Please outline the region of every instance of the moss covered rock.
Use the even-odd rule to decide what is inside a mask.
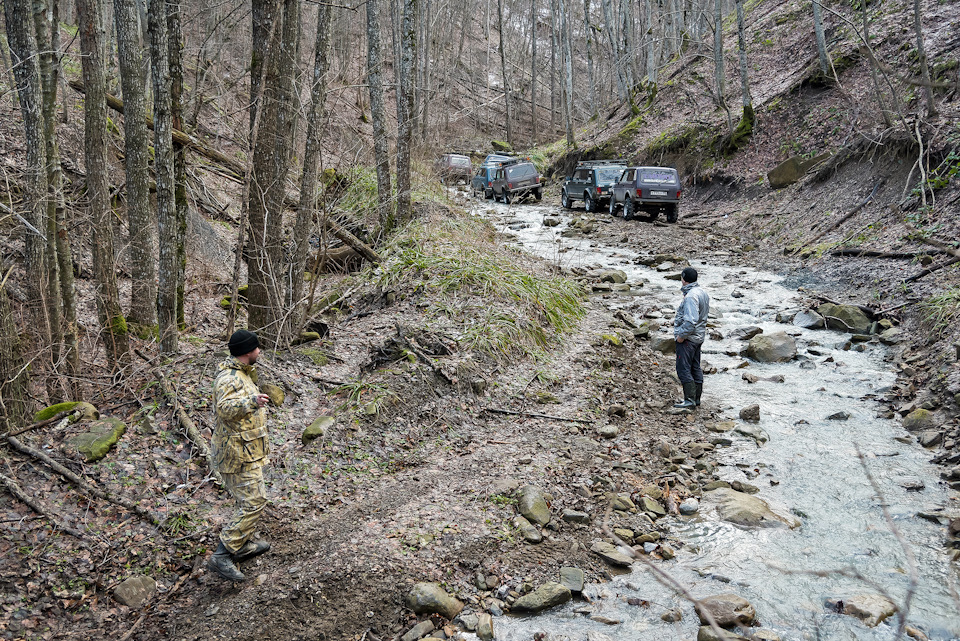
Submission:
[[[98,410],[90,403],[77,401],[60,403],[46,407],[35,414],[34,421],[37,422],[52,418],[63,412],[75,412],[80,409],[82,412],[79,416],[71,417],[71,423],[81,420],[94,420],[99,418]]]
[[[285,399],[285,392],[279,386],[269,383],[263,383],[260,387],[261,392],[268,395],[272,404],[276,406],[281,406]]]
[[[903,420],[903,427],[907,430],[913,432],[920,432],[935,429],[939,427],[939,422],[934,413],[926,409],[920,408],[909,413]]]
[[[324,436],[327,430],[331,428],[335,423],[334,417],[330,416],[321,416],[313,421],[303,432],[301,436],[301,442],[306,445],[315,440]]]
[[[114,417],[106,417],[91,423],[87,432],[74,436],[68,440],[68,445],[83,455],[88,463],[102,459],[119,440],[126,430],[126,424]]]

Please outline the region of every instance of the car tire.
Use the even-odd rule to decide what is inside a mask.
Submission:
[[[628,197],[624,202],[623,207],[623,218],[626,220],[631,220],[634,216],[635,207],[634,203],[631,198]]]
[[[584,192],[584,208],[587,213],[592,213],[596,211],[595,203],[592,197],[589,192]]]
[[[488,189],[484,188],[484,199],[488,200],[495,199],[495,195],[493,191]]]
[[[565,190],[563,190],[561,198],[561,204],[563,208],[567,209],[571,209],[571,202],[569,197]]]
[[[618,207],[616,202],[616,198],[612,195],[611,195],[608,206],[608,212],[612,217],[616,217],[618,213]]]
[[[502,202],[507,205],[510,205],[512,200],[510,195],[508,191],[504,191],[502,197]]]
[[[660,212],[659,208],[651,208],[648,213],[648,222],[655,222],[658,217]]]
[[[534,191],[534,196],[536,201],[538,202],[542,200],[543,193],[542,192],[542,188],[539,188]]]
[[[678,204],[673,204],[668,206],[666,217],[667,223],[676,223],[678,220]]]

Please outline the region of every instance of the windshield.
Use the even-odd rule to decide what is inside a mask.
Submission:
[[[675,173],[670,170],[641,170],[641,182],[664,183],[672,183],[676,182]]]
[[[471,163],[469,158],[465,156],[450,156],[450,165],[457,167],[470,167]]]
[[[614,182],[618,180],[623,171],[622,167],[610,167],[608,168],[602,168],[597,170],[597,182]]]
[[[521,164],[507,168],[507,176],[513,179],[521,178],[530,175],[535,175],[537,172],[535,167],[531,164]]]

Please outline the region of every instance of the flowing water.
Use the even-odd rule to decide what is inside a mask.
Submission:
[[[934,639],[960,639],[960,608],[952,595],[959,578],[945,556],[945,528],[917,515],[940,508],[957,511],[957,496],[942,483],[928,453],[910,441],[898,422],[876,417],[881,407],[875,400],[894,382],[882,344],[865,343],[861,351],[841,349],[849,335],[825,330],[806,330],[776,322],[777,311],[797,310],[796,292],[778,275],[725,264],[722,251],[691,260],[712,300],[720,332],[727,337],[734,328],[759,325],[765,332],[788,331],[796,336],[799,357],[790,363],[754,364],[737,370],[741,340],[707,340],[703,358],[720,371],[705,378],[703,404],[734,420],[742,407],[758,402],[762,415],[759,425],[771,438],[761,447],[754,440],[733,435],[733,445],[715,451],[721,480],[746,482],[760,487],[760,498],[802,518],[798,529],[743,529],[721,521],[706,510],[694,516],[663,518],[672,538],[685,542],[674,560],[657,562],[697,598],[730,591],[754,604],[760,624],[787,639],[893,639],[896,628],[895,617],[875,629],[825,608],[825,599],[878,592],[862,579],[844,577],[835,570],[854,569],[902,604],[908,590],[910,569],[907,552],[884,518],[881,502],[865,474],[858,451],[878,483],[896,528],[915,559],[918,582],[907,621]],[[585,590],[592,602],[575,601],[535,617],[499,617],[494,623],[499,641],[530,640],[538,630],[577,641],[596,631],[616,640],[695,639],[699,622],[690,604],[663,586],[639,563],[631,573]],[[644,296],[609,296],[603,303],[635,312],[661,310],[668,326],[680,297],[679,283],[632,261],[638,255],[626,248],[601,246],[591,239],[560,237],[570,216],[558,227],[545,227],[541,219],[557,210],[544,206],[483,205],[480,210],[526,250],[565,267],[600,265],[623,270]],[[745,371],[760,377],[783,375],[785,383],[762,381],[750,385],[741,377]],[[663,623],[661,613],[678,607],[684,615],[679,623]],[[622,621],[613,627],[590,619],[588,613]],[[630,606],[626,599],[633,597],[649,602],[649,607]],[[838,411],[850,414],[848,421],[826,419]]]

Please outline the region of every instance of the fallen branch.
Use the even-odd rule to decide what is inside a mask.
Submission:
[[[60,519],[56,518],[30,496],[24,492],[14,480],[0,473],[0,482],[12,496],[29,507],[34,512],[38,515],[47,519],[53,523],[54,527],[63,531],[77,538],[83,539],[83,533],[62,523]]]
[[[904,282],[913,282],[925,276],[957,263],[960,262],[960,257],[955,257],[939,265],[930,267],[923,270],[914,275],[904,279]]]
[[[64,427],[72,417],[82,415],[83,410],[74,410],[69,412],[65,415],[61,414],[42,421],[37,422],[27,426],[0,436],[0,438],[6,438],[9,436],[16,436],[31,430],[37,429],[58,421],[57,429]]]
[[[113,503],[135,513],[152,524],[159,527],[162,521],[156,514],[128,499],[114,495],[93,485],[76,474],[44,453],[21,442],[13,436],[8,436],[7,441],[13,448],[42,462],[63,477],[81,489],[100,499]]]
[[[879,189],[885,182],[885,178],[876,183],[876,184],[871,192],[864,201],[863,201],[852,210],[835,221],[823,230],[819,232],[811,239],[807,240],[803,248],[809,247],[851,218],[864,208],[873,198]],[[799,248],[793,252],[795,254],[802,249]]]
[[[862,257],[892,259],[904,259],[909,260],[941,253],[941,251],[931,252],[884,252],[872,250],[842,249],[830,251],[828,255],[842,257]]]
[[[205,438],[201,434],[194,421],[186,414],[178,400],[177,394],[160,369],[153,369],[160,386],[172,408],[179,424],[196,449],[207,462],[212,475],[221,486],[224,484],[222,478],[214,463],[212,453],[207,445]],[[137,349],[135,349],[136,354],[149,363],[150,358]]]
[[[560,421],[581,423],[584,424],[592,424],[594,421],[587,419],[572,418],[555,416],[529,412],[521,412],[491,408],[482,408],[484,412],[508,415],[535,418],[540,418]]]

